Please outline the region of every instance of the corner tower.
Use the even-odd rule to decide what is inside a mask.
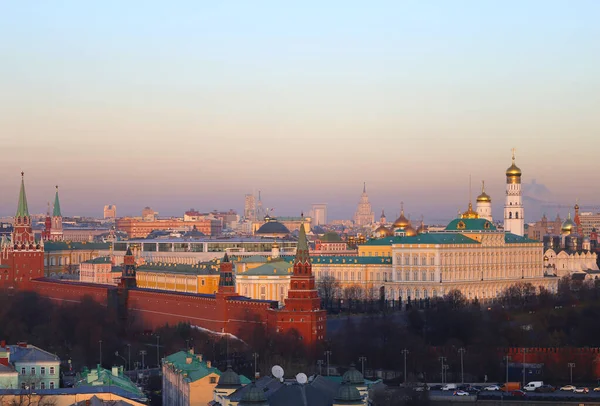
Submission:
[[[512,151],[512,164],[506,171],[507,186],[506,189],[506,200],[504,210],[504,231],[521,236],[524,236],[524,211],[522,203],[521,177],[522,173],[515,163],[515,148]]]

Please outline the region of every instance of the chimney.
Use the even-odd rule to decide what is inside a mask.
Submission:
[[[197,360],[200,362],[204,361],[203,360],[203,356],[202,354],[198,354],[197,356]]]
[[[186,364],[191,364],[192,362],[192,358],[190,357],[186,357]]]
[[[17,345],[22,348],[27,348],[27,342],[20,341],[22,342],[18,342]]]
[[[206,364],[207,368],[211,368],[211,361],[206,361]]]
[[[112,369],[112,375],[116,377],[120,376],[119,375],[119,367],[117,366],[113,366]]]
[[[123,366],[119,366],[119,368],[118,372],[120,377],[123,377],[124,375],[124,368]]]

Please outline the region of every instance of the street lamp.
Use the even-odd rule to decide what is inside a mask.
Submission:
[[[324,352],[325,357],[326,355],[327,369],[327,376],[329,376],[330,362],[330,357],[332,354],[333,353],[329,350],[328,350]]]
[[[128,370],[131,370],[131,344],[127,344],[128,350]]]
[[[102,365],[102,340],[99,340],[99,357],[100,361],[99,364]]]
[[[442,384],[444,384],[444,370],[445,372],[444,364],[446,360],[446,357],[439,357],[439,359],[441,362],[441,368],[442,374],[441,378],[442,380]]]
[[[465,349],[461,347],[458,351],[460,353],[461,361],[461,383],[464,384],[464,367],[463,358],[464,354],[466,351]]]
[[[362,372],[364,378],[364,364],[367,359],[366,357],[362,356],[360,357],[359,358],[360,363],[361,361],[362,367]]]
[[[144,358],[147,353],[145,350],[141,350],[139,354],[141,355],[142,359],[142,371],[145,367],[145,363]]]
[[[568,366],[570,370],[570,382],[572,385],[573,381],[573,368],[575,368],[576,364],[574,363],[568,363]]]
[[[527,347],[522,349],[523,353],[523,386],[525,386],[526,374],[526,362],[525,364],[526,358],[526,354],[528,351]]]
[[[404,382],[406,385],[407,379],[407,354],[409,354],[409,351],[406,349],[404,349],[401,351],[404,356]]]
[[[257,359],[259,356],[259,354],[255,352],[252,354],[254,358],[254,376],[256,380],[257,372]]]
[[[449,369],[449,365],[445,364],[443,367],[444,373],[444,380],[447,384],[447,370]]]
[[[502,358],[505,360],[506,364],[506,378],[505,382],[508,382],[509,378],[509,362],[511,359],[511,357],[507,355]]]

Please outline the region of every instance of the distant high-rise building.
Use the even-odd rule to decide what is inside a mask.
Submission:
[[[363,192],[356,212],[354,216],[354,221],[355,225],[360,226],[370,225],[374,223],[374,213],[368,199],[368,196],[366,190],[366,182],[363,186]]]
[[[111,204],[104,206],[104,219],[115,219],[116,217],[116,206]]]
[[[259,189],[258,194],[258,200],[256,206],[256,219],[258,220],[262,220],[267,214],[263,206],[261,196],[261,192]]]
[[[312,224],[313,228],[315,226],[327,224],[327,204],[313,204],[311,212]]]
[[[252,194],[246,194],[245,196],[244,213],[244,218],[249,221],[256,221],[256,200],[254,195]]]
[[[146,206],[142,211],[142,219],[145,221],[155,221],[158,214],[158,212],[156,212],[152,209],[150,207]]]

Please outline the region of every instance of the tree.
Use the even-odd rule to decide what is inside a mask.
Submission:
[[[330,303],[332,300],[340,297],[341,287],[340,282],[334,276],[325,274],[321,276],[317,282],[317,288],[320,298],[326,303]]]
[[[450,291],[444,297],[444,301],[449,305],[451,309],[460,309],[466,306],[467,300],[463,293],[459,289],[454,289]]]
[[[343,298],[346,300],[356,300],[363,299],[365,295],[364,289],[360,286],[358,285],[353,285],[347,287],[343,289]]]

